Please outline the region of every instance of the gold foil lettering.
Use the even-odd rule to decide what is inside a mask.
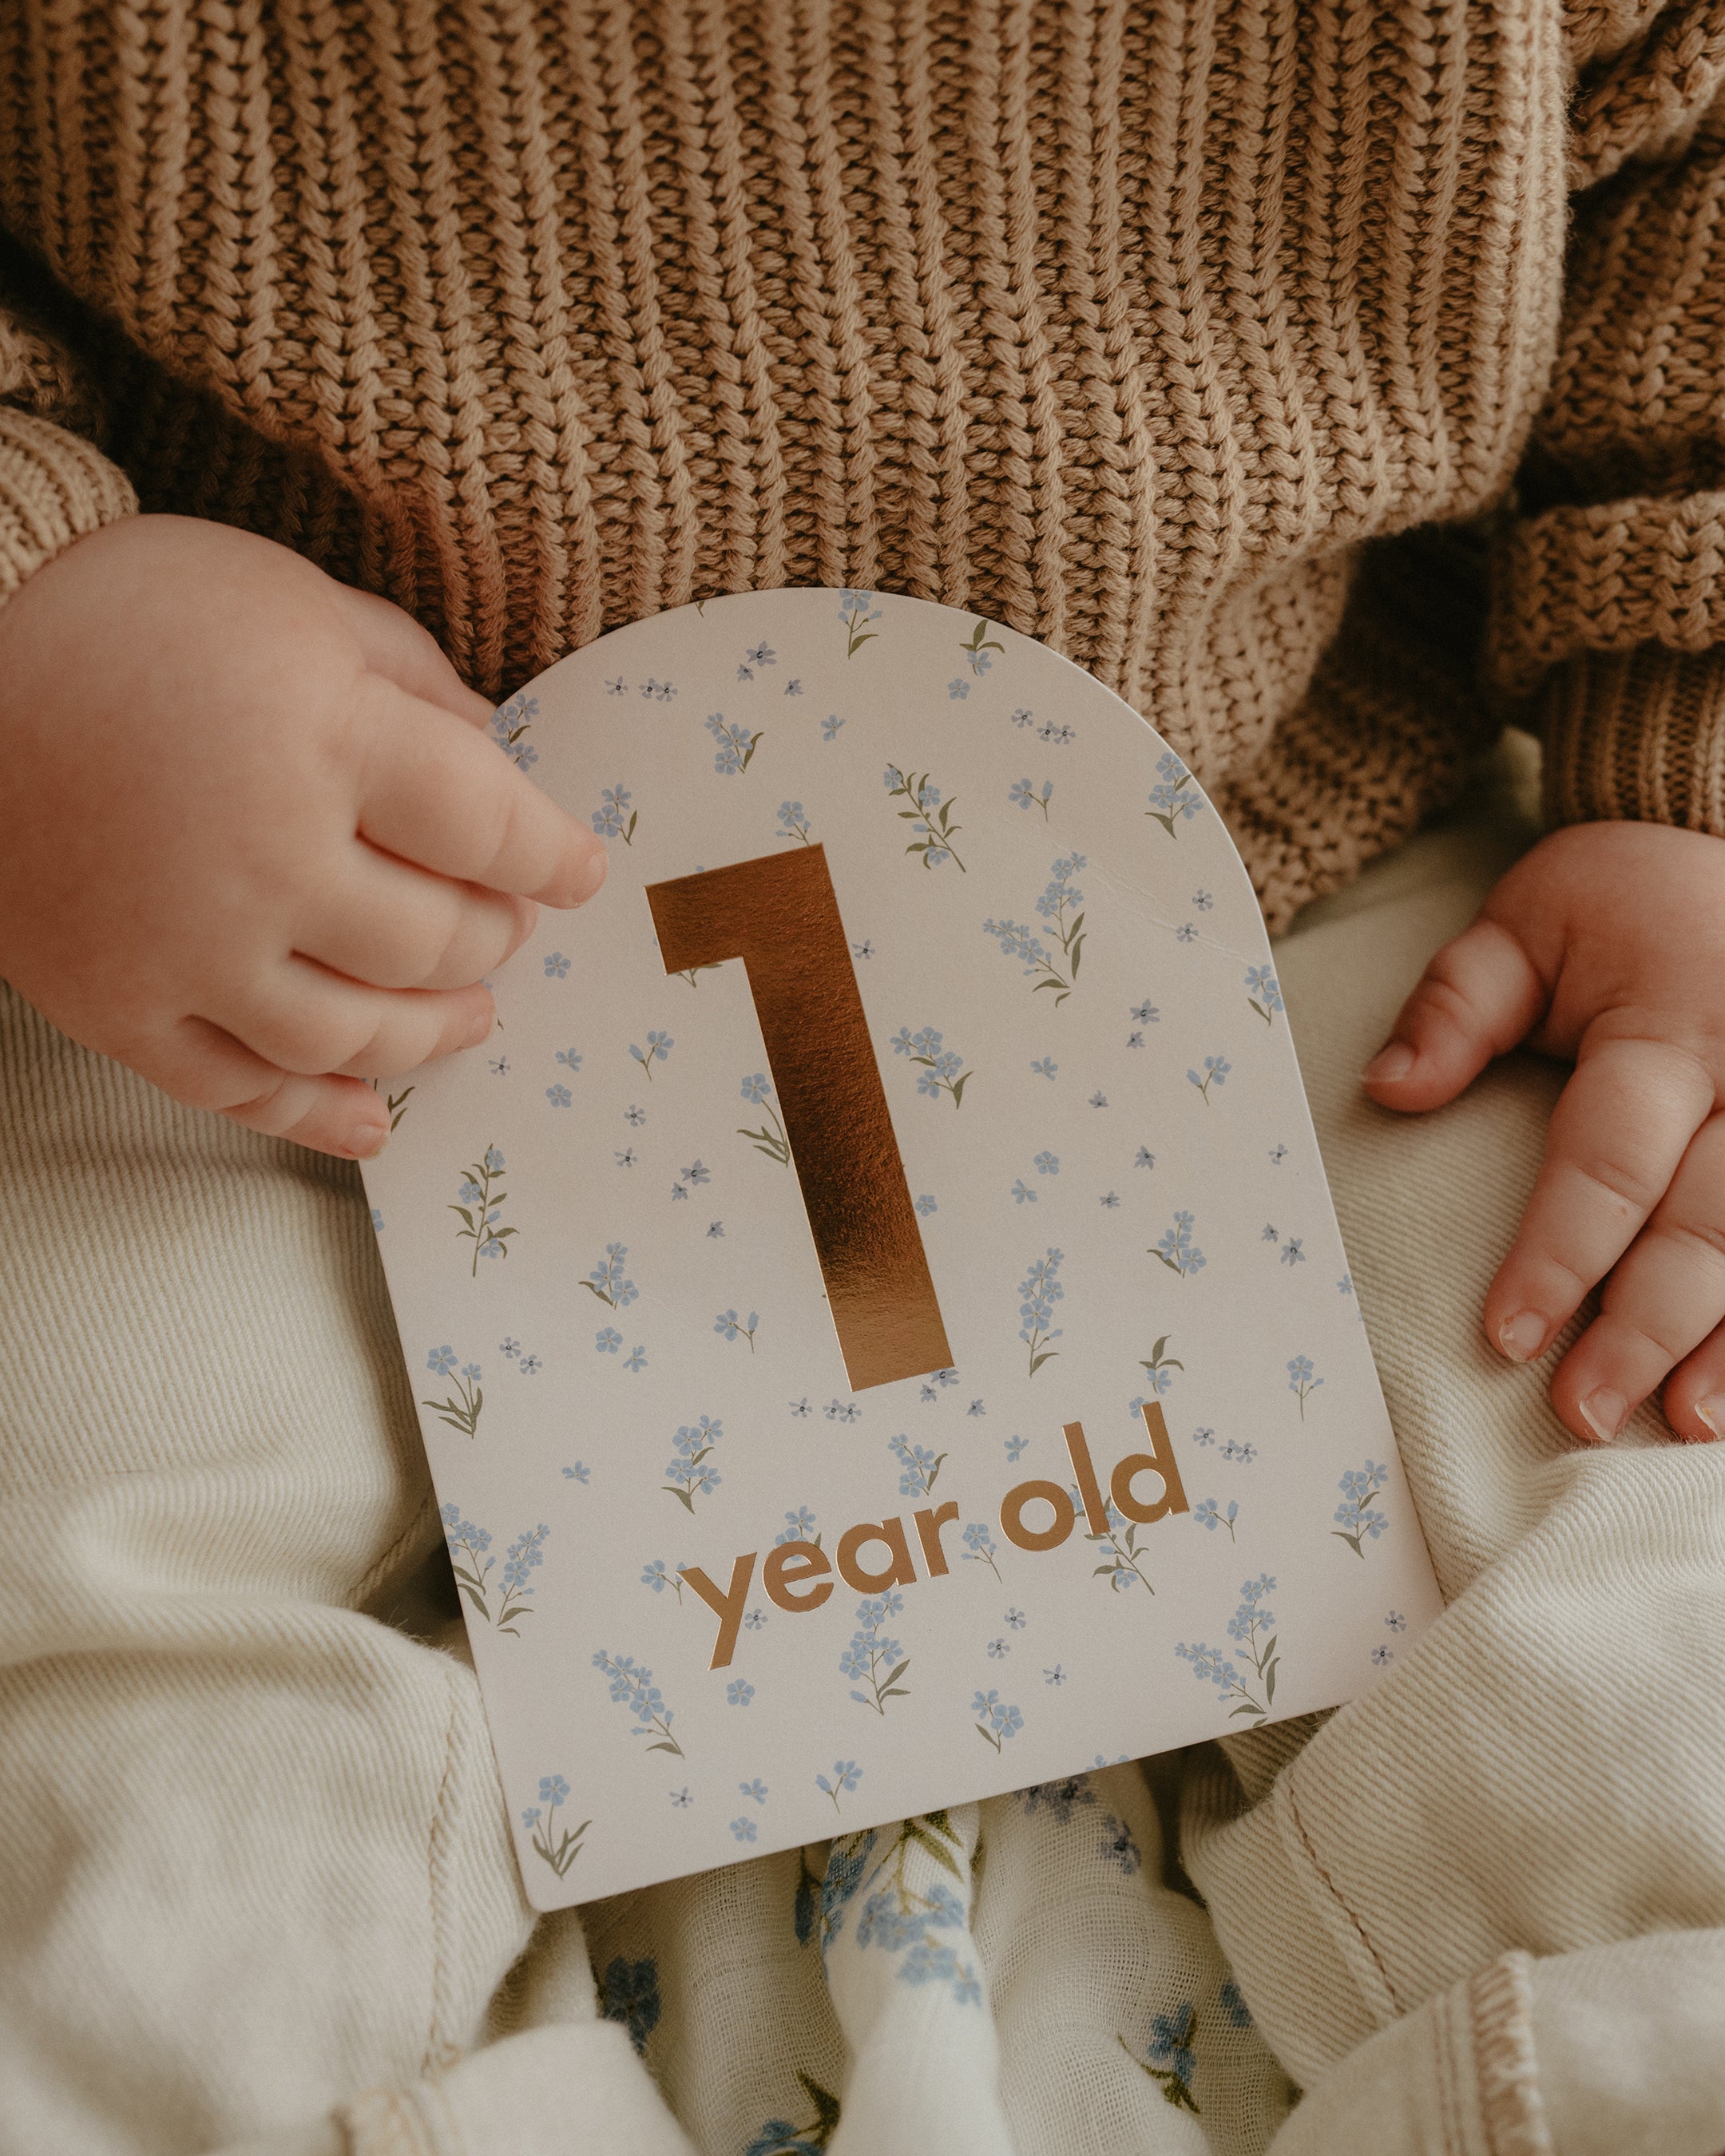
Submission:
[[[703,1570],[694,1567],[680,1567],[680,1575],[721,1620],[710,1667],[716,1670],[731,1664],[756,1560],[756,1552],[737,1557],[734,1562],[729,1590],[722,1593]]]
[[[649,886],[645,891],[668,973],[742,957],[850,1383],[857,1391],[950,1366],[952,1360],[866,1024],[845,934],[822,845],[817,844]]]
[[[1189,1511],[1160,1402],[1146,1401],[1142,1410],[1153,1448],[1150,1453],[1129,1455],[1121,1460],[1113,1471],[1109,1488],[1114,1503],[1124,1517],[1140,1524],[1152,1524],[1171,1513]],[[1133,1496],[1132,1483],[1136,1474],[1152,1470],[1160,1476],[1163,1486],[1157,1501],[1147,1507]]]

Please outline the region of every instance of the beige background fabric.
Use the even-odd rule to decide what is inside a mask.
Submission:
[[[1660,1444],[1651,1416],[1609,1452],[1576,1454],[1548,1412],[1540,1373],[1503,1366],[1476,1337],[1477,1300],[1518,1212],[1560,1072],[1517,1056],[1440,1116],[1401,1126],[1362,1101],[1354,1075],[1420,966],[1532,829],[1495,780],[1481,780],[1463,821],[1383,866],[1280,946],[1281,976],[1372,1339],[1450,1610],[1368,1697],[1308,1732],[1284,1727],[1140,1769],[1123,1763],[952,1815],[963,1922],[950,1933],[978,1992],[941,2009],[858,1937],[884,1836],[762,1860],[547,1920],[534,1933],[512,1873],[477,1692],[437,1596],[436,1526],[362,1199],[349,1171],[182,1111],[56,1034],[8,993],[0,1010],[0,2150],[37,2156],[501,2156],[506,2150],[878,2156],[934,2144],[988,2156],[1210,2151],[1281,2156],[1710,2156],[1725,2140],[1725,1457]],[[1181,1810],[1187,1878],[1167,1830]]]

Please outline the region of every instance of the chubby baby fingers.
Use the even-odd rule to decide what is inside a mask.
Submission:
[[[375,1156],[387,1142],[391,1124],[387,1104],[372,1088],[354,1077],[293,1074],[270,1065],[219,1027],[196,1018],[182,1020],[143,1072],[151,1081],[186,1104],[213,1111],[248,1128],[339,1158],[366,1159]]]
[[[492,741],[448,711],[374,680],[366,767],[359,805],[359,833],[374,846],[448,878],[522,895],[558,907],[578,905],[596,893],[605,875],[606,856],[601,839],[551,801]]]
[[[248,995],[242,1009],[215,1013],[213,1018],[263,1060],[281,1070],[311,1076],[336,1073],[360,1078],[389,1077],[484,1040],[495,1020],[490,992],[480,984],[442,991],[380,989],[343,978],[307,959],[295,956],[277,968]]]
[[[1662,1404],[1667,1423],[1678,1440],[1689,1443],[1712,1442],[1725,1437],[1725,1324],[1721,1325],[1673,1370],[1665,1387]]]
[[[1725,1115],[1715,1114],[1697,1131],[1646,1224],[1615,1267],[1601,1296],[1599,1313],[1559,1366],[1551,1387],[1553,1404],[1569,1429],[1583,1439],[1604,1442],[1617,1435],[1632,1410],[1689,1358],[1697,1358],[1695,1382],[1666,1388],[1667,1414],[1707,1399],[1713,1389],[1705,1355],[1725,1313]],[[1673,1422],[1680,1435],[1698,1437],[1715,1434],[1691,1414],[1687,1427]]]
[[[1399,1013],[1389,1040],[1361,1073],[1363,1086],[1383,1106],[1405,1112],[1420,1112],[1443,1105],[1457,1096],[1490,1061],[1516,1046],[1538,1022],[1546,1005],[1546,986],[1522,942],[1500,922],[1482,916],[1435,955]]]
[[[388,989],[450,989],[475,983],[507,958],[531,933],[538,912],[531,901],[439,877],[389,858],[359,841],[353,849],[347,874],[315,895],[295,934],[297,954],[358,983]]]

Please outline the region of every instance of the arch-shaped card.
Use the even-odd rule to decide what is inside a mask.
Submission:
[[[608,880],[578,914],[551,914],[495,981],[499,1024],[488,1045],[388,1088],[398,1127],[366,1176],[530,1896],[550,1907],[1325,1707],[1359,1691],[1440,1605],[1348,1278],[1257,902],[1229,837],[1184,765],[1127,706],[1047,649],[969,613],[886,594],[800,589],[715,599],[614,632],[553,666],[497,712],[499,747],[609,840]]]

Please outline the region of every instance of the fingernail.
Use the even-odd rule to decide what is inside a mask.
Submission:
[[[1697,1404],[1693,1412],[1711,1434],[1712,1440],[1717,1440],[1725,1435],[1725,1394],[1713,1394]]]
[[[1579,1404],[1579,1413],[1600,1442],[1609,1441],[1619,1434],[1629,1412],[1629,1404],[1623,1395],[1610,1389],[1600,1388],[1585,1396]]]
[[[1384,1047],[1363,1069],[1361,1078],[1367,1083],[1393,1081],[1404,1078],[1412,1069],[1416,1060],[1414,1051],[1404,1043],[1393,1042]]]
[[[490,1036],[495,1022],[495,1010],[487,1010],[476,1016],[463,1041],[464,1049],[480,1045]]]
[[[1524,1311],[1505,1321],[1498,1329],[1498,1342],[1503,1353],[1510,1360],[1522,1363],[1533,1359],[1541,1351],[1546,1335],[1546,1321],[1534,1312]]]
[[[386,1124],[368,1124],[357,1128],[341,1150],[346,1157],[355,1159],[370,1159],[381,1153],[390,1135]]]
[[[583,869],[577,872],[571,886],[571,903],[577,905],[585,903],[595,895],[604,881],[608,868],[608,857],[603,847],[596,847]]]

